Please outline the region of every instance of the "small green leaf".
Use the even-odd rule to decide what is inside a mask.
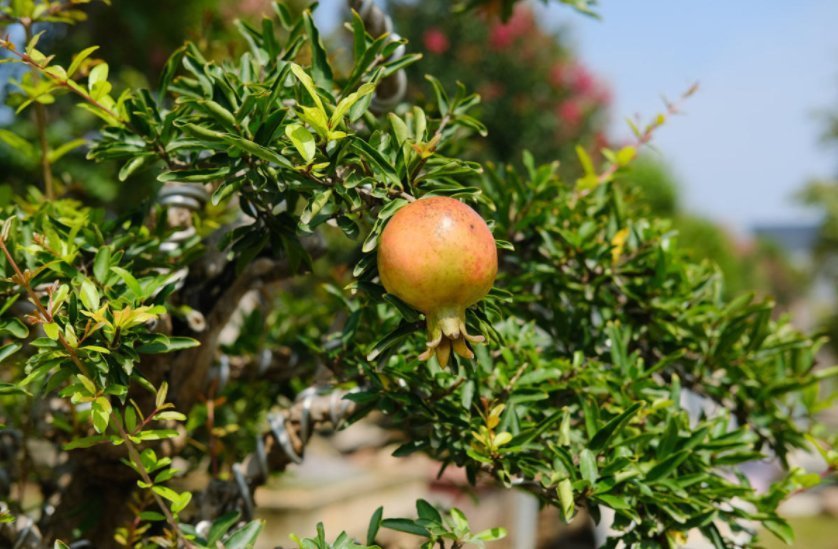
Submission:
[[[580,471],[584,479],[592,486],[595,484],[598,477],[598,469],[595,455],[591,450],[586,448],[580,454]]]
[[[626,497],[613,494],[595,494],[593,499],[613,509],[618,510],[630,509],[632,507]]]
[[[366,541],[367,545],[371,545],[375,544],[375,540],[382,523],[383,507],[378,507],[372,516],[368,527]]]
[[[67,70],[67,76],[69,77],[73,75],[80,67],[83,61],[99,48],[99,46],[92,46],[83,50],[75,55],[70,65]]]
[[[89,279],[85,278],[81,281],[79,296],[82,302],[88,311],[97,311],[100,306],[100,299],[98,291],[94,284]]]
[[[94,427],[98,434],[104,433],[109,423],[109,420],[112,409],[109,400],[105,397],[97,397],[92,403],[91,412],[91,416]]]
[[[323,112],[325,118],[325,110],[313,80],[303,68],[295,63],[291,63],[290,65],[292,73],[294,74],[309,94],[319,111]]]
[[[309,131],[299,124],[291,124],[285,127],[286,136],[291,140],[294,146],[307,163],[311,162],[315,155],[316,149],[316,145],[314,137]]]
[[[94,436],[84,437],[73,440],[63,446],[63,449],[67,451],[75,449],[88,448],[98,444],[109,440],[109,437],[102,435],[96,435]]]
[[[82,385],[89,395],[93,395],[97,393],[95,385],[89,378],[82,374],[77,374],[76,377]]]
[[[42,325],[44,332],[48,338],[53,340],[57,340],[59,335],[59,326],[54,322],[49,322],[51,323],[46,323]]]
[[[113,266],[109,269],[118,275],[126,285],[134,297],[142,297],[143,293],[140,285],[136,278],[130,272],[123,268],[117,266]]]
[[[217,542],[221,540],[223,536],[227,533],[229,529],[237,523],[241,515],[238,511],[231,511],[214,520],[207,536],[207,545],[210,547],[214,547]]]
[[[8,358],[14,354],[22,348],[22,344],[16,343],[10,343],[0,348],[0,365]]]
[[[653,467],[646,475],[646,481],[650,483],[664,478],[672,473],[682,463],[690,456],[690,451],[682,451],[671,455]]]
[[[593,436],[589,444],[589,448],[595,452],[605,447],[612,437],[620,431],[641,407],[641,403],[638,402],[633,404],[627,409],[619,415],[610,421]]]
[[[319,32],[313,20],[311,9],[306,9],[303,13],[303,20],[306,32],[309,37],[309,43],[311,47],[312,61],[312,74],[315,81],[321,86],[327,89],[332,83],[333,77],[327,54],[319,35]]]
[[[558,495],[562,513],[565,521],[569,521],[575,512],[575,502],[573,492],[572,483],[569,478],[565,478],[558,483],[557,492]]]
[[[763,526],[785,543],[789,545],[793,544],[794,540],[794,533],[792,528],[786,521],[779,518],[776,519],[764,521]]]
[[[423,499],[418,499],[416,503],[417,514],[419,518],[432,521],[439,523],[442,523],[442,517],[435,507]]]
[[[104,246],[98,250],[94,258],[93,269],[94,276],[101,284],[105,284],[109,275],[111,252],[110,247]]]
[[[371,83],[364,83],[357,91],[350,94],[339,102],[332,115],[329,121],[329,127],[334,128],[341,122],[352,106],[362,98],[373,93],[375,90],[375,84]]]
[[[421,536],[428,536],[430,535],[427,529],[419,525],[414,520],[401,518],[395,518],[391,519],[384,519],[381,523],[382,527],[389,529]]]
[[[165,411],[159,413],[154,416],[154,419],[160,421],[170,420],[177,421],[186,421],[186,416],[180,412],[174,411]]]
[[[236,531],[228,538],[224,544],[225,549],[252,549],[255,545],[257,538],[261,532],[264,525],[263,521],[252,521],[240,529]]]
[[[10,319],[4,319],[0,320],[0,336],[8,334],[16,338],[21,339],[28,337],[29,333],[28,327],[18,318],[12,318]]]
[[[300,223],[307,226],[312,220],[322,209],[329,201],[332,195],[332,189],[325,189],[327,190],[315,192],[303,211],[300,217]]]

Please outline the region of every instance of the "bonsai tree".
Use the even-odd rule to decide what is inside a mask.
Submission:
[[[772,303],[745,294],[727,301],[716,269],[684,259],[668,221],[641,216],[619,179],[667,114],[638,129],[635,145],[598,151],[600,163],[578,147],[579,178],[560,179],[555,164],[538,165],[525,153],[522,171],[463,160],[452,153],[485,129],[471,113],[481,99],[461,86],[427,77],[431,100],[382,112],[388,81],[417,59],[388,35],[369,31],[360,14],[351,14],[352,66],[340,73],[333,67],[309,11],[294,19],[282,3],[258,25],[238,21],[244,51],[215,61],[190,42],[173,52],[155,89],[113,90],[105,53],[91,46],[64,60],[38,49],[42,28],[83,18],[77,1],[0,2],[0,20],[23,28],[24,45],[3,38],[6,59],[24,66],[13,100],[20,115],[32,114],[37,141],[29,146],[42,169],[30,187],[3,200],[0,238],[3,461],[3,543],[58,546],[85,539],[95,546],[246,547],[254,543],[262,524],[251,519],[254,489],[303,457],[314,428],[341,428],[378,410],[404,438],[396,456],[422,451],[444,467],[461,467],[473,483],[482,478],[533,494],[567,521],[583,508],[599,522],[603,508],[613,510],[611,546],[672,547],[696,528],[718,547],[756,544],[759,524],[788,542],[793,534],[776,507],[790,494],[818,483],[820,477],[787,465],[793,450],[819,451],[833,467],[837,456],[813,418],[823,402],[819,383],[838,369],[815,369],[814,356],[822,341],[799,333],[784,319],[772,320]],[[54,174],[77,147],[49,139],[50,110],[57,101],[71,101],[100,120],[100,131],[84,145],[90,162],[117,161],[123,187],[144,171],[160,182],[159,193],[122,208],[98,207]],[[374,547],[383,527],[416,534],[424,547],[478,544],[503,536],[501,528],[472,534],[462,513],[418,501],[416,518],[372,516],[366,540],[324,534],[297,540],[302,547]],[[787,469],[768,491],[757,491],[737,466],[770,457]],[[181,476],[202,469],[212,478],[202,490],[186,491]],[[686,393],[704,401],[706,411],[692,417],[680,403]],[[258,287],[263,302],[247,314],[239,307],[245,294]]]

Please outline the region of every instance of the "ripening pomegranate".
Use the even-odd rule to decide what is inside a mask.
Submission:
[[[427,351],[419,357],[425,361],[435,354],[443,367],[447,364],[451,349],[464,358],[474,358],[466,342],[482,342],[485,338],[468,334],[465,325],[465,310],[485,296],[493,285],[498,266],[497,253],[495,241],[486,223],[473,209],[456,199],[445,197],[430,197],[418,200],[400,209],[387,224],[380,237],[377,256],[380,278],[386,290],[426,315],[428,335]]]

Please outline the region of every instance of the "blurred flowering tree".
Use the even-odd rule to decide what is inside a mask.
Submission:
[[[438,75],[442,80],[462,83],[482,96],[483,102],[477,112],[489,131],[486,139],[469,142],[467,154],[476,158],[504,162],[519,161],[524,150],[530,151],[538,162],[557,160],[570,171],[576,164],[576,145],[595,151],[607,144],[604,132],[610,93],[606,85],[589,70],[559,35],[543,29],[536,20],[534,11],[526,4],[519,4],[506,22],[488,15],[473,17],[440,17],[450,3],[445,0],[431,0],[419,2],[391,1],[396,29],[408,38],[412,49],[424,52],[424,60],[409,71],[412,96],[418,98],[427,91],[421,86],[424,73]]]

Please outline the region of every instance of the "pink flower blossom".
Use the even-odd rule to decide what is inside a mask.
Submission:
[[[557,107],[557,111],[556,113],[560,120],[566,124],[566,125],[575,127],[581,122],[583,115],[583,110],[579,101],[571,98],[564,101]]]
[[[532,12],[528,9],[524,8],[520,8],[515,10],[511,18],[506,23],[500,24],[496,24],[491,28],[489,38],[490,46],[495,49],[504,49],[520,38],[526,35],[534,26],[534,20]]]
[[[586,67],[577,64],[573,68],[569,76],[569,83],[572,89],[577,93],[581,95],[586,95],[592,92],[596,86],[596,82],[594,77]]]
[[[423,42],[426,50],[431,53],[438,55],[442,54],[448,50],[450,46],[449,38],[437,27],[431,27],[425,31],[423,38]]]

